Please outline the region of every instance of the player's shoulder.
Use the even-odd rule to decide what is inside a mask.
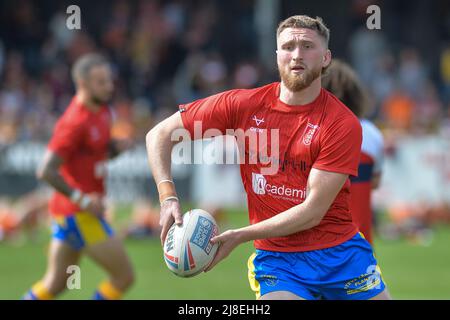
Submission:
[[[58,118],[57,125],[60,126],[81,127],[85,125],[88,119],[89,115],[88,111],[84,108],[77,102],[75,98],[73,98],[59,119]]]

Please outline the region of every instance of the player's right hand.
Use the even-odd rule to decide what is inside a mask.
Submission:
[[[161,205],[160,215],[160,219],[159,223],[162,228],[160,237],[161,241],[161,245],[163,246],[168,231],[175,221],[176,225],[181,225],[183,220],[181,211],[180,206],[178,200],[174,199],[168,199],[170,200],[163,201]]]

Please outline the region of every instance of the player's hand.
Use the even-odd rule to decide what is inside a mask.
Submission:
[[[81,208],[85,210],[98,217],[101,218],[104,216],[105,208],[104,202],[102,196],[98,194],[94,193],[90,193],[92,194],[87,194],[82,197],[85,197],[90,200],[86,202],[87,204]]]
[[[219,247],[214,258],[210,264],[206,268],[203,272],[208,272],[217,264],[222,260],[226,258],[237,246],[243,242],[240,233],[236,230],[228,230],[217,236],[212,238],[211,241],[213,243],[219,243]]]
[[[161,245],[163,246],[168,231],[174,222],[178,225],[182,225],[183,220],[181,211],[180,206],[178,200],[174,199],[165,200],[161,205],[160,215],[160,219],[159,223],[162,228],[160,237],[161,241]]]

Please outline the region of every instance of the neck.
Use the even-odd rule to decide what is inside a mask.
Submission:
[[[76,98],[78,102],[82,104],[89,110],[93,112],[97,112],[101,107],[101,105],[99,104],[94,103],[84,91],[80,91],[76,94]]]
[[[280,93],[279,99],[284,103],[290,105],[304,105],[308,104],[312,102],[317,98],[320,93],[321,89],[321,78],[320,76],[312,82],[308,87],[296,92],[290,91],[281,80]]]

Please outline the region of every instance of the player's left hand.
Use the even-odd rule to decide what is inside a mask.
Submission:
[[[206,268],[203,272],[208,272],[217,264],[222,260],[226,258],[232,251],[236,247],[243,242],[241,238],[240,233],[236,230],[228,230],[217,236],[212,238],[211,241],[213,243],[219,243],[219,247],[214,258],[210,264]]]

